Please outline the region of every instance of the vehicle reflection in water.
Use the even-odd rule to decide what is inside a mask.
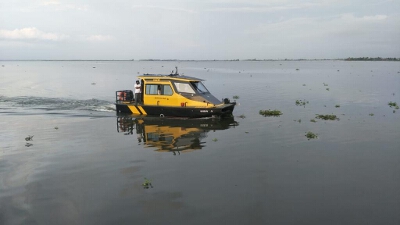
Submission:
[[[149,147],[156,147],[158,152],[171,152],[175,155],[181,152],[186,152],[204,148],[205,142],[201,142],[207,135],[208,131],[224,130],[240,125],[232,118],[226,118],[220,119],[218,118],[197,119],[187,119],[148,117],[136,117],[129,115],[117,117],[117,132],[127,135],[136,135],[139,143],[143,143]]]

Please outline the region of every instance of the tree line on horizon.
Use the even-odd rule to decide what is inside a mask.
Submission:
[[[352,58],[354,57],[350,57],[344,60],[349,61],[400,61],[400,58],[390,58],[374,57],[360,57]]]

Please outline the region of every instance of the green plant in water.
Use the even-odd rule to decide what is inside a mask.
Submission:
[[[283,114],[281,111],[277,110],[261,110],[260,109],[259,114],[265,117],[270,116],[279,116]]]
[[[314,122],[312,123],[318,122],[314,119],[311,119],[310,122]]]
[[[33,139],[33,135],[29,135],[24,139],[27,141],[32,141]]]
[[[153,188],[151,181],[146,178],[144,178],[144,183],[143,181],[142,186],[146,189],[151,188],[149,187]]]
[[[372,113],[368,114],[371,116],[374,116],[374,114]]]
[[[243,119],[247,117],[243,114],[238,117]]]
[[[296,100],[295,104],[298,106],[304,106],[309,103],[309,101],[303,100]]]
[[[307,132],[305,136],[309,139],[308,140],[317,138],[318,137],[317,134],[314,133],[309,131],[310,132]]]
[[[391,101],[387,104],[391,107],[396,107],[396,106],[399,107],[398,106],[396,102],[391,102]],[[398,109],[398,108],[397,108],[397,109]]]
[[[324,86],[328,86],[328,84],[324,83],[323,84]]]
[[[334,106],[337,108],[339,108],[341,106],[338,104]]]
[[[233,99],[239,99],[239,97],[240,96],[237,95],[233,96]]]
[[[213,139],[211,140],[215,142],[219,140],[217,138],[213,138],[215,139]]]
[[[325,89],[328,91],[331,89],[327,88]]]
[[[339,118],[335,115],[321,115],[317,114],[316,118],[318,119],[329,120],[339,120]]]

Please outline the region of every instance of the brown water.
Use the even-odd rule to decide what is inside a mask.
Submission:
[[[126,80],[134,81],[136,72],[154,72],[173,67],[177,62],[5,62],[0,71],[4,81],[0,88],[0,224],[205,224],[400,224],[400,111],[388,106],[389,101],[400,103],[400,64],[388,62],[345,62],[339,61],[283,62],[178,62],[181,74],[203,77],[209,90],[218,98],[239,96],[233,119],[220,121],[214,119],[196,120],[144,119],[115,114],[111,109],[114,90],[126,88]],[[260,109],[278,109],[284,113],[279,117],[264,117],[258,114]],[[340,120],[326,121],[315,118],[315,114],[336,114]],[[304,135],[309,131],[316,133],[319,138],[308,140]],[[308,100],[306,106],[296,106],[295,100]],[[151,181],[152,188],[142,188],[146,178]],[[77,85],[61,85],[69,82],[72,76]],[[24,140],[28,135],[34,135],[32,142]],[[26,148],[26,143],[34,144]],[[50,75],[57,72],[56,78]]]

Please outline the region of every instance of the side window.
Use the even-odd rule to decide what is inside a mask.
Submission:
[[[163,93],[161,94],[166,95],[173,95],[173,93],[172,89],[170,85],[163,85]]]
[[[147,84],[146,87],[146,95],[172,95],[173,93],[172,89],[170,85],[165,85],[151,84]]]
[[[158,85],[151,84],[147,84],[146,87],[146,89],[145,94],[148,95],[157,95],[157,87]]]

